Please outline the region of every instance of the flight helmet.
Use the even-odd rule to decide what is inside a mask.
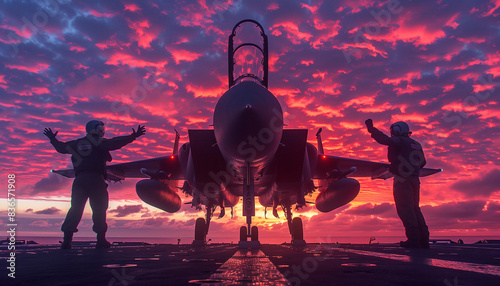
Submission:
[[[404,122],[400,121],[399,122],[393,123],[390,127],[391,136],[407,136],[411,135],[412,132],[410,132],[408,124]]]
[[[102,121],[96,120],[90,120],[86,125],[86,130],[87,134],[95,134],[99,136],[99,137],[103,137],[105,133],[105,129],[104,124]]]

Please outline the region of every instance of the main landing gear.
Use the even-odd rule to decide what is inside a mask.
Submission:
[[[192,243],[193,246],[204,246],[206,243],[206,237],[208,230],[208,224],[206,224],[206,222],[204,218],[198,218],[195,223],[195,238],[193,242]]]
[[[289,230],[292,240],[291,242],[293,246],[301,247],[306,245],[306,243],[303,237],[303,227],[302,220],[300,217],[296,217],[292,219],[291,205],[288,203],[286,204],[282,204],[282,208],[284,211],[288,224]]]
[[[209,204],[206,208],[207,213],[205,218],[198,218],[195,223],[195,238],[192,244],[195,246],[202,246],[206,244],[206,237],[208,233],[210,222],[214,212],[218,205],[216,204]],[[223,209],[222,206],[221,209]]]

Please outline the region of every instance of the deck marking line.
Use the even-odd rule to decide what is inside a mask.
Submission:
[[[377,252],[343,248],[333,248],[342,251],[363,255],[371,256],[406,262],[411,263],[416,263],[429,265],[429,266],[445,268],[457,270],[473,272],[498,276],[500,276],[500,266],[491,265],[465,262],[454,261],[430,258],[420,257],[413,257],[406,255],[383,253]]]
[[[280,272],[276,267],[265,255],[261,250],[255,249],[240,249],[218,269],[215,273],[210,276],[210,279],[216,280],[220,280],[222,285],[291,285],[288,281]]]

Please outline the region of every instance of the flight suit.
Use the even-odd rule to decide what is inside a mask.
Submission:
[[[111,162],[112,158],[109,151],[117,150],[134,141],[136,136],[132,135],[115,137],[110,139],[101,138],[92,134],[88,134],[85,137],[63,143],[54,137],[50,141],[58,153],[66,154],[72,154],[71,159],[75,173],[75,179],[72,186],[71,205],[61,229],[64,233],[72,233],[78,231],[77,227],[82,217],[84,209],[87,199],[89,199],[92,210],[93,231],[102,235],[107,232],[106,215],[109,199],[107,189],[108,184],[105,182],[106,176],[106,162]]]
[[[428,247],[429,243],[429,231],[419,205],[420,193],[420,186],[419,173],[426,163],[425,157],[420,143],[407,136],[394,136],[390,137],[372,126],[369,131],[372,137],[380,144],[388,145],[388,159],[390,163],[389,171],[394,174],[393,191],[397,212],[404,225],[408,243],[412,246]]]

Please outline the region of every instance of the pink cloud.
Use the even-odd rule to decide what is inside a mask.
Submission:
[[[354,98],[348,101],[343,102],[343,104],[345,107],[349,107],[353,105],[357,105],[355,106],[362,105],[366,105],[371,106],[374,104],[375,100],[375,96],[359,96],[361,97]]]
[[[38,73],[42,71],[46,71],[50,66],[49,64],[43,63],[36,63],[38,64],[26,65],[6,65],[4,66],[10,69],[16,69],[26,71],[33,73]]]
[[[284,22],[275,24],[271,27],[269,29],[274,36],[278,36],[286,33],[286,37],[294,44],[299,44],[304,41],[309,41],[313,36],[312,34],[305,32],[301,32],[299,29],[298,25],[292,22],[288,21],[289,22]]]
[[[411,12],[405,12],[407,13],[399,15],[397,23],[392,25],[387,33],[376,33],[373,35],[367,32],[363,35],[368,39],[374,41],[379,41],[394,42],[398,40],[413,43],[418,46],[423,45],[427,45],[435,42],[437,39],[445,37],[446,35],[442,28],[448,25],[452,25],[453,21],[456,19],[457,15],[454,15],[444,21],[441,19],[440,21],[427,24],[419,22],[418,25],[412,23],[412,16]]]
[[[274,2],[272,3],[270,3],[267,7],[266,9],[269,10],[273,11],[279,9],[279,4]]]
[[[306,8],[307,9],[312,13],[314,14],[317,10],[318,10],[319,6],[308,5],[303,3],[301,3],[302,8]]]
[[[315,49],[317,49],[322,46],[324,45],[324,43],[335,38],[338,34],[340,29],[342,28],[340,25],[340,20],[334,21],[322,21],[318,19],[314,19],[314,25],[316,29],[322,30],[320,33],[311,44]]]
[[[178,48],[169,47],[165,48],[171,53],[173,57],[176,64],[178,64],[182,61],[185,61],[190,62],[195,60],[199,58],[199,57],[203,55],[198,53]]]
[[[409,114],[396,114],[391,116],[391,122],[402,121],[414,122],[421,123],[426,123],[428,115],[416,113],[413,113]]]
[[[151,42],[157,38],[158,33],[157,29],[150,28],[150,25],[147,19],[142,21],[139,21],[135,22],[129,21],[129,27],[136,33],[131,35],[131,38],[138,42],[139,47],[144,48],[150,48],[151,46],[150,47]]]
[[[87,50],[86,48],[76,45],[70,45],[70,50],[72,51],[76,51],[77,53],[82,52]]]
[[[195,98],[204,97],[212,97],[217,98],[227,91],[226,85],[222,85],[217,87],[209,87],[199,86],[192,84],[186,84],[186,90],[193,93]]]
[[[125,6],[124,10],[127,10],[132,12],[139,11],[142,9],[137,6],[137,5],[133,3],[128,3],[130,4],[125,4]]]
[[[361,8],[368,8],[373,6],[374,4],[374,2],[370,0],[348,0],[343,2],[343,6],[341,6],[343,9],[338,12],[341,12],[344,8],[349,7],[351,9],[350,13],[354,14],[359,12],[363,9]]]
[[[95,17],[102,18],[100,17],[111,18],[113,17],[117,14],[115,13],[103,12],[92,9],[90,9],[89,8],[88,13]]]
[[[482,16],[484,17],[491,16],[500,6],[500,0],[491,0],[491,4],[495,5],[489,10],[490,11],[484,13]]]
[[[3,24],[5,25],[0,25],[0,29],[1,28],[13,31],[15,34],[23,38],[30,38],[33,34],[33,30],[28,28],[27,26],[23,26],[23,28],[21,29],[16,26],[14,26]],[[3,38],[2,41],[2,42],[6,42]],[[20,42],[16,40],[15,42],[17,43]]]
[[[307,115],[310,116],[315,117],[319,115],[323,115],[327,117],[327,118],[338,117],[344,117],[344,116],[341,112],[341,110],[333,108],[329,106],[319,106],[314,109],[316,110],[306,109],[304,110]]]
[[[155,67],[160,69],[164,67],[169,62],[165,61],[154,61],[156,62],[148,61],[144,60],[138,57],[133,56],[125,53],[119,52],[118,52],[111,54],[111,55],[106,62],[106,64],[113,65],[127,65],[131,67]]]
[[[189,125],[195,125],[201,123],[208,123],[209,119],[208,117],[204,117],[190,116],[184,116],[185,120],[186,118],[187,120],[186,124]]]
[[[103,50],[111,48],[117,48],[122,51],[125,49],[130,47],[131,43],[127,43],[119,41],[116,36],[116,34],[114,35],[112,35],[109,40],[99,43],[94,44],[100,49]]]

